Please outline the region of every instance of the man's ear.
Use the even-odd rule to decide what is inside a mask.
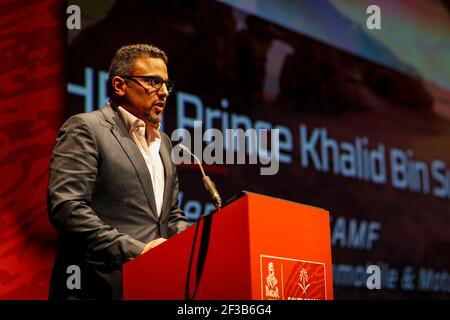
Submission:
[[[127,86],[125,79],[122,78],[118,76],[114,76],[111,80],[113,92],[114,92],[116,96],[122,97],[125,95]]]

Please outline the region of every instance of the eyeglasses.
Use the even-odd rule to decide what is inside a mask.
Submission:
[[[160,77],[156,76],[146,76],[126,75],[122,75],[121,77],[129,79],[136,78],[144,79],[144,82],[148,84],[154,88],[158,90],[159,90],[165,82],[167,89],[167,90],[170,94],[173,91],[174,87],[174,82],[169,80],[164,80]]]

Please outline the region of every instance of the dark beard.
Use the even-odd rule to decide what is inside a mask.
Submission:
[[[162,119],[162,117],[160,116],[155,117],[150,114],[150,112],[145,112],[145,118],[151,123],[155,125],[161,124],[160,123]]]

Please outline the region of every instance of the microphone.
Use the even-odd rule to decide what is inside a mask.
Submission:
[[[214,204],[217,209],[220,209],[222,205],[222,200],[217,190],[215,185],[209,176],[205,175],[205,174],[204,170],[200,161],[196,155],[190,152],[189,148],[184,145],[180,143],[178,145],[182,150],[186,152],[192,156],[196,159],[199,166],[200,167],[203,178],[203,182],[206,189],[207,189],[211,196],[213,200]]]

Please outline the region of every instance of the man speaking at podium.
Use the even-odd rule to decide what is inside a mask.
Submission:
[[[109,78],[111,89],[111,99],[105,107],[97,111],[75,115],[68,119],[60,129],[53,152],[49,170],[48,201],[49,219],[60,235],[58,252],[52,273],[49,299],[122,299],[122,265],[165,241],[169,237],[182,231],[188,227],[184,214],[178,206],[178,179],[175,166],[171,161],[171,143],[168,136],[159,130],[167,99],[174,86],[168,77],[166,53],[154,46],[143,44],[123,46],[116,53],[110,65]],[[74,284],[69,278],[74,272],[78,272],[80,282]]]

